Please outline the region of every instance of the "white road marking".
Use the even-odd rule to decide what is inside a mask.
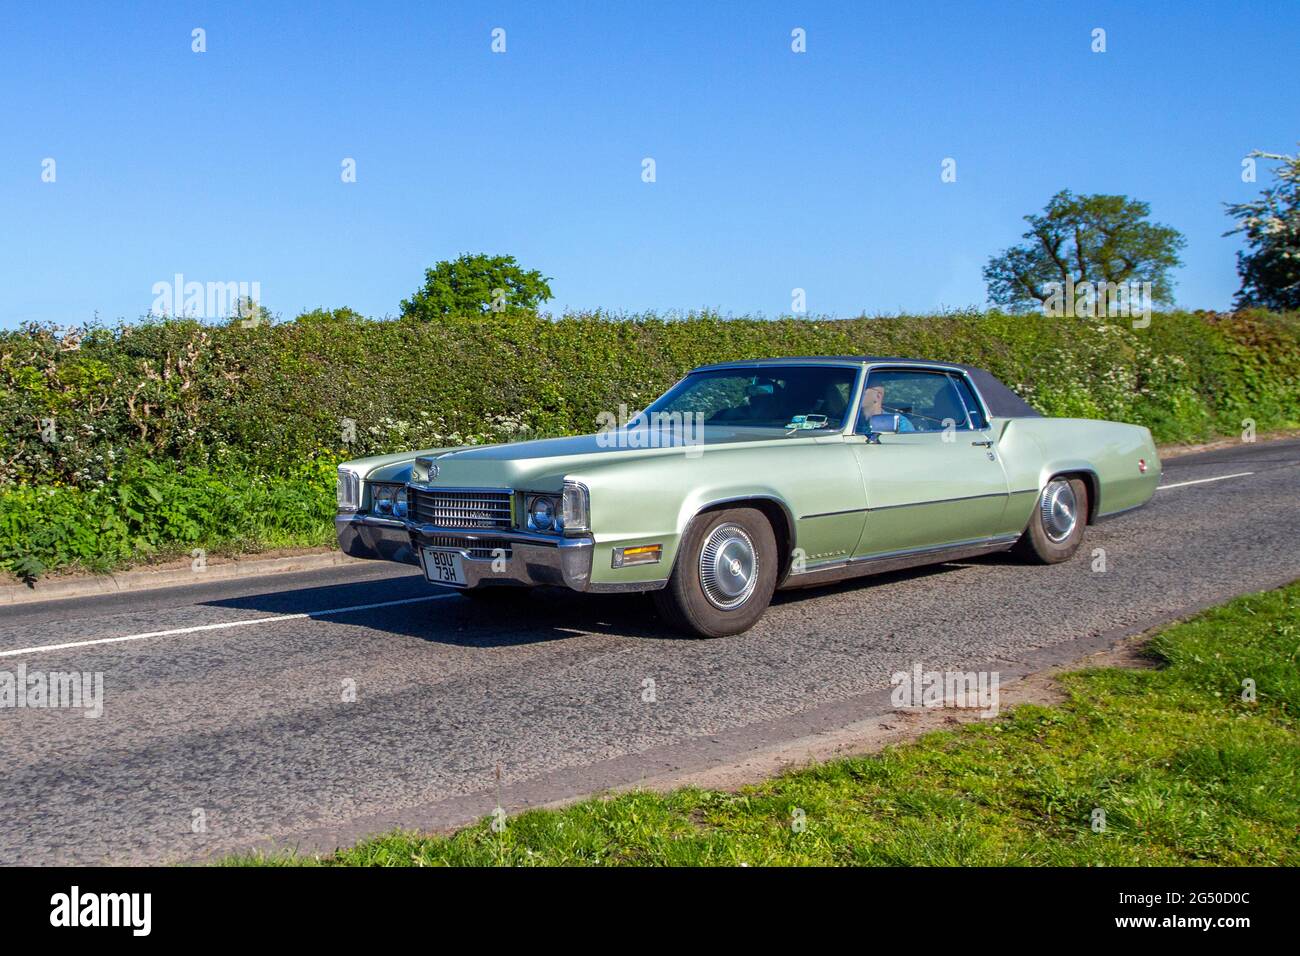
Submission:
[[[426,596],[317,611],[297,613],[180,628],[122,636],[0,651],[0,658],[37,653],[140,640],[151,638],[182,635],[283,621],[309,619],[359,611],[403,605],[453,597],[452,592]]]
[[[1234,478],[1249,476],[1255,474],[1252,472],[1244,472],[1208,478],[1187,481],[1171,484],[1158,486],[1157,491],[1204,483],[1213,482]]]

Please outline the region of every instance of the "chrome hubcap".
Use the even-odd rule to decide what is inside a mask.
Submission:
[[[705,595],[712,604],[722,610],[734,609],[745,603],[753,592],[757,582],[758,560],[752,540],[742,528],[731,524],[724,524],[713,530],[704,543],[700,556],[699,569],[701,584]]]
[[[1040,502],[1040,512],[1044,529],[1049,539],[1058,543],[1068,538],[1074,531],[1078,521],[1076,497],[1070,483],[1063,479],[1055,479],[1048,484],[1043,493]]]

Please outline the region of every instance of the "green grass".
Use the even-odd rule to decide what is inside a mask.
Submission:
[[[1243,598],[1163,630],[1147,647],[1161,666],[1155,669],[1095,669],[1067,674],[1061,679],[1068,698],[1059,708],[1023,704],[996,720],[942,732],[865,757],[841,760],[796,772],[732,793],[686,788],[666,795],[639,792],[590,799],[564,809],[531,811],[510,819],[502,832],[493,832],[490,819],[446,837],[394,832],[324,858],[249,856],[228,861],[246,865],[1136,865],[1300,865],[1300,588],[1300,584]],[[1245,677],[1255,681],[1257,702],[1240,699]],[[1092,831],[1093,808],[1105,810],[1105,832]],[[807,818],[801,833],[791,825],[797,810]]]

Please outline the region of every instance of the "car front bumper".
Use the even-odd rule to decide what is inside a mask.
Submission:
[[[461,529],[449,529],[357,513],[336,515],[336,533],[341,550],[352,557],[387,560],[420,566],[419,548],[423,546],[447,547],[445,540],[453,537],[467,546],[460,550],[467,587],[494,586],[564,586],[576,591],[615,590],[609,585],[591,585],[593,542],[589,537],[556,537],[520,532],[478,532]],[[504,541],[509,547],[509,556],[475,558],[468,548],[478,542],[494,547]]]

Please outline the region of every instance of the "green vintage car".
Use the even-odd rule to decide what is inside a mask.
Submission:
[[[777,588],[791,588],[1013,549],[1031,561],[1056,564],[1073,556],[1089,523],[1143,505],[1157,488],[1162,466],[1147,428],[1103,421],[1043,417],[988,372],[968,366],[912,359],[872,357],[806,357],[735,362],[696,368],[644,410],[623,421],[606,414],[597,434],[487,446],[432,449],[348,461],[338,468],[338,541],[346,554],[418,565],[429,581],[477,595],[497,587],[550,585],[586,592],[652,592],[664,619],[679,630],[710,637],[742,633],[760,618]]]

